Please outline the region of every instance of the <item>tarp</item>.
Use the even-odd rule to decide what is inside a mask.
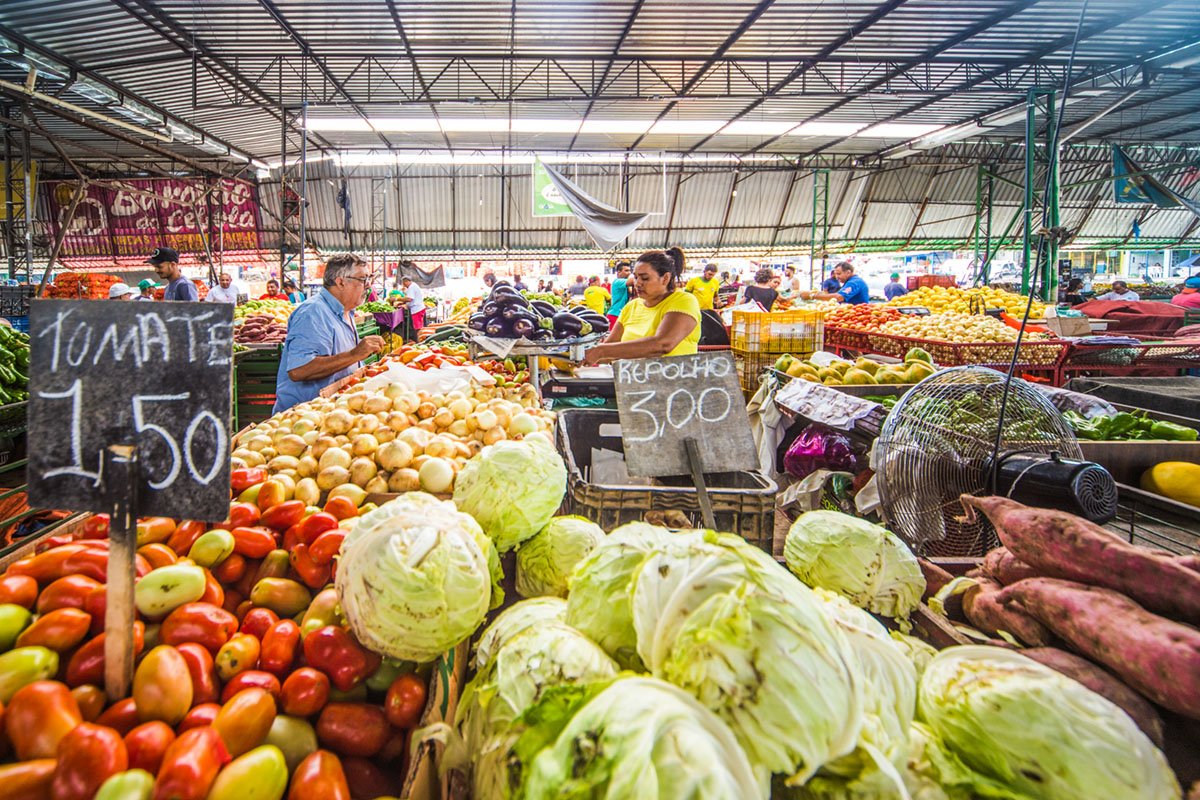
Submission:
[[[1151,175],[1142,173],[1142,167],[1135,162],[1118,146],[1114,145],[1112,150],[1113,160],[1114,194],[1116,203],[1150,203],[1160,208],[1186,208],[1200,217],[1200,202],[1187,199]]]
[[[578,186],[549,166],[538,162],[541,168],[568,206],[602,251],[606,252],[619,244],[632,233],[649,217],[650,213],[623,212],[591,197]]]
[[[446,283],[444,268],[440,266],[430,271],[424,270],[411,261],[403,261],[398,264],[396,270],[399,277],[409,277],[420,287],[430,289],[444,287]]]
[[[1171,336],[1183,323],[1184,309],[1169,303],[1149,301],[1109,301],[1092,300],[1073,308],[1091,318],[1110,320],[1107,333],[1132,334],[1151,336]]]

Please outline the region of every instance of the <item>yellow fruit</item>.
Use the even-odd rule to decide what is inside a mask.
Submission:
[[[871,374],[864,370],[856,368],[852,368],[845,373],[842,380],[845,385],[872,385],[876,383],[875,379]]]
[[[1158,463],[1141,475],[1140,485],[1144,490],[1162,495],[1178,502],[1200,507],[1200,464],[1186,462],[1171,461]]]
[[[838,383],[841,383],[841,374],[835,370],[830,368],[825,368],[818,370],[817,377],[827,384],[832,380]]]
[[[879,369],[881,363],[865,357],[859,357],[854,363],[854,367],[857,369],[862,370],[872,375]]]

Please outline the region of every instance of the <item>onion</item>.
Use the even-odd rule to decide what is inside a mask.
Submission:
[[[447,407],[456,419],[463,420],[473,411],[473,407],[470,401],[464,397],[460,397],[451,401]]]
[[[343,434],[349,431],[355,422],[355,418],[348,410],[339,408],[332,411],[326,415],[323,424],[323,429],[329,433],[338,434]]]
[[[267,470],[273,473],[285,470],[297,470],[300,461],[294,456],[286,455],[281,455],[276,457],[267,463]]]
[[[256,452],[261,452],[264,448],[271,447],[273,443],[272,439],[266,435],[253,435],[246,443],[246,448]]]
[[[457,451],[457,446],[455,441],[448,437],[442,436],[438,436],[431,439],[425,449],[425,455],[434,458],[446,458],[453,457]]]
[[[421,488],[426,491],[433,493],[442,493],[447,492],[452,488],[454,480],[454,471],[450,463],[441,458],[430,458],[420,467],[419,476]]]
[[[416,427],[412,427],[403,431],[397,436],[397,440],[407,443],[412,449],[414,455],[422,454],[426,445],[432,437],[426,430]]]
[[[476,427],[481,430],[487,431],[496,427],[498,423],[498,417],[496,413],[488,408],[481,411],[477,411],[474,415],[476,423]]]
[[[368,482],[378,474],[378,469],[374,460],[364,457],[358,457],[353,460],[350,467],[350,481],[358,485],[365,487]]]
[[[294,434],[285,434],[276,442],[275,446],[278,452],[283,456],[300,456],[307,449],[307,445],[302,437]]]
[[[484,431],[483,444],[490,445],[508,439],[504,427],[496,426]]]
[[[421,485],[419,473],[414,469],[407,468],[398,470],[391,475],[388,481],[388,489],[394,493],[400,493],[419,490]]]
[[[316,441],[312,443],[311,448],[310,455],[318,459],[331,447],[336,447],[337,444],[333,437],[327,436],[320,436]]]
[[[329,500],[338,497],[346,497],[352,501],[356,507],[361,506],[366,498],[366,491],[361,487],[352,483],[343,483],[330,490],[329,495]]]
[[[376,452],[376,461],[386,470],[392,471],[409,466],[415,456],[413,447],[407,442],[399,438],[393,441],[383,444]]]
[[[377,429],[373,434],[380,444],[394,440],[397,435],[395,431],[388,427],[384,426]]]
[[[423,420],[433,417],[437,410],[437,406],[433,403],[429,401],[424,401],[416,408],[416,415]]]
[[[347,468],[339,466],[329,466],[321,470],[318,474],[316,480],[318,488],[323,491],[329,491],[349,481],[350,475]]]
[[[447,408],[441,408],[436,412],[432,418],[436,427],[443,429],[447,428],[455,421],[455,417],[452,411]]]
[[[316,475],[320,469],[318,460],[311,455],[306,455],[299,458],[296,470],[301,477],[311,477]]]
[[[507,427],[507,431],[510,436],[514,437],[519,435],[524,436],[536,432],[539,428],[538,424],[534,417],[529,414],[523,412],[515,415]]]
[[[381,473],[369,481],[364,488],[368,494],[381,494],[388,493],[388,481]]]
[[[321,434],[318,430],[311,430],[302,435],[302,439],[309,448],[319,439]]]
[[[447,429],[448,433],[459,438],[466,438],[470,433],[466,419],[456,419]]]
[[[378,449],[379,443],[375,436],[369,433],[364,433],[355,437],[352,442],[352,451],[353,455],[360,456],[371,455]]]
[[[319,503],[320,497],[320,489],[315,479],[310,477],[305,477],[297,482],[294,494],[294,499],[303,501],[307,506],[315,506]]]
[[[386,421],[387,427],[396,432],[402,431],[410,426],[410,422],[406,413],[399,411],[393,411],[387,414]]]
[[[331,467],[340,467],[344,469],[348,469],[352,460],[352,456],[345,450],[340,447],[331,447],[323,453],[318,462],[319,471],[323,471]]]
[[[363,408],[366,398],[365,394],[361,392],[352,392],[347,394],[347,407],[354,412],[361,412]]]
[[[393,405],[392,400],[383,395],[372,395],[364,402],[362,411],[366,414],[377,414],[381,412],[386,412],[391,410]]]

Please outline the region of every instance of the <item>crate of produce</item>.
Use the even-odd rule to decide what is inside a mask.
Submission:
[[[919,275],[917,276],[909,276],[906,281],[908,291],[913,291],[920,288],[929,287],[945,287],[949,288],[957,285],[954,275]]]
[[[0,315],[10,319],[28,316],[30,300],[37,294],[38,287],[34,285],[18,285],[12,286],[0,285]]]
[[[55,298],[68,299],[107,299],[109,288],[120,280],[117,276],[109,274],[70,272],[66,272],[58,275],[53,286],[48,289],[47,296]]]
[[[736,351],[783,354],[790,353],[796,355],[815,352],[822,349],[824,340],[824,311],[809,309],[798,309],[784,312],[734,312],[730,335],[730,345]]]
[[[692,527],[702,527],[697,491],[688,477],[645,478],[623,474],[624,454],[618,412],[606,409],[568,409],[559,413],[556,436],[568,468],[568,488],[562,513],[578,514],[592,520],[608,531],[628,522],[659,518],[663,513],[680,512]],[[751,543],[771,553],[774,532],[776,483],[768,477],[756,471],[746,472],[705,474],[717,529],[738,534]]]
[[[254,350],[240,357],[235,364],[234,395],[234,428],[239,429],[251,424],[260,422],[270,417],[276,398],[276,383],[280,360],[280,348],[278,344],[270,348]]]
[[[824,333],[824,347],[831,349],[841,349],[862,352],[871,351],[870,332],[851,329],[830,324],[825,326]]]
[[[979,365],[1006,369],[1012,357],[1014,344],[1007,342],[952,342],[872,332],[868,337],[868,348],[870,352],[901,358],[912,348],[921,348],[931,355],[935,363],[944,366]],[[1060,340],[1025,340],[1021,344],[1017,367],[1027,369],[1053,369],[1060,362],[1068,343]]]

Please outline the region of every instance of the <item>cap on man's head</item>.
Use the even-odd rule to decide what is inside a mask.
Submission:
[[[158,247],[146,263],[157,265],[166,262],[178,262],[179,258],[179,254],[175,249],[167,247]]]
[[[108,293],[108,299],[117,299],[134,293],[134,289],[121,281],[110,286]]]
[[[1185,280],[1184,285],[1187,288],[1196,289],[1200,289],[1200,275],[1196,275],[1190,277]]]
[[[138,289],[144,290],[157,287],[158,284],[148,279],[142,279],[138,284]]]
[[[890,278],[894,280],[898,280],[900,278],[900,274],[898,273],[891,273]]]

